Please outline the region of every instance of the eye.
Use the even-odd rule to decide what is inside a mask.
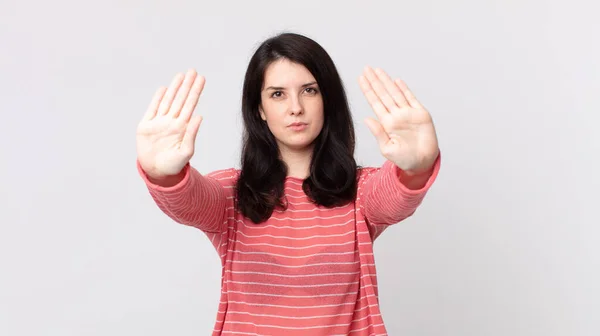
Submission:
[[[305,89],[306,92],[310,94],[315,94],[319,91],[317,89],[312,87],[309,87]]]
[[[271,95],[272,98],[276,98],[281,97],[282,93],[281,91],[274,91]]]

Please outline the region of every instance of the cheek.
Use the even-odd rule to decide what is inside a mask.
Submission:
[[[278,120],[281,119],[282,111],[281,112],[282,107],[277,104],[275,104],[271,102],[272,103],[267,103],[263,105],[263,111],[261,115],[264,121],[265,117],[266,119],[269,123],[277,123]]]
[[[321,118],[318,122],[316,126],[316,133],[321,133],[321,132],[323,128],[324,122],[325,121]]]
[[[321,128],[323,124],[324,120],[324,113],[322,104],[318,104],[315,108],[315,113],[313,117],[313,118],[319,126],[319,128]]]

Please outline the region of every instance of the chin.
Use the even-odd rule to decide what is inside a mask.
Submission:
[[[286,147],[292,150],[301,151],[307,150],[312,148],[313,143],[308,142],[306,143],[294,143],[286,144]]]
[[[295,141],[289,141],[283,142],[283,145],[288,148],[292,150],[298,151],[302,151],[310,149],[312,149],[314,143],[314,139],[307,139],[299,140],[299,139]]]

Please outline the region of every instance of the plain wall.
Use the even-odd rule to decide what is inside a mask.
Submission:
[[[100,1],[0,1],[0,335],[208,335],[214,326],[220,292],[220,267],[217,253],[201,231],[174,223],[155,206],[135,169],[135,129],[157,87],[169,84],[175,74],[193,67],[208,80],[196,112],[204,116],[192,164],[202,173],[238,165],[241,129],[240,104],[242,79],[251,54],[262,40],[280,31],[295,31],[316,39],[331,54],[343,78],[355,118],[358,140],[356,157],[361,165],[379,166],[384,160],[363,118],[374,115],[356,81],[365,65],[384,68],[390,75],[404,79],[434,117],[443,157],[441,174],[420,209],[411,218],[387,230],[375,244],[381,307],[390,335],[545,335],[600,335],[600,219],[598,207],[600,139],[598,135],[600,74],[598,6],[591,1],[476,0],[432,1],[253,1],[249,2],[108,0]]]

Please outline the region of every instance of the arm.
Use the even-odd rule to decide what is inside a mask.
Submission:
[[[431,116],[427,110],[416,98],[405,82],[399,79],[393,80],[383,70],[366,67],[364,73],[358,78],[361,88],[378,119],[366,118],[367,125],[376,138],[382,154],[387,160],[380,169],[369,171],[361,185],[363,189],[359,195],[362,210],[371,231],[372,237],[376,237],[388,226],[408,217],[414,213],[438,174],[440,162],[439,147],[435,127]]]
[[[429,189],[437,177],[440,168],[441,160],[441,156],[438,156],[432,168],[425,174],[409,176],[388,159],[380,168],[364,172],[361,177],[362,182],[359,183],[360,208],[367,221],[370,226],[379,225],[388,226],[399,222],[411,216],[416,210],[421,203]]]
[[[205,232],[221,232],[226,229],[225,219],[227,200],[224,183],[231,182],[232,178],[219,180],[210,176],[203,176],[188,163],[178,175],[171,178],[167,181],[161,181],[151,180],[137,161],[137,168],[140,175],[147,187],[150,194],[159,208],[177,223],[196,227]]]

